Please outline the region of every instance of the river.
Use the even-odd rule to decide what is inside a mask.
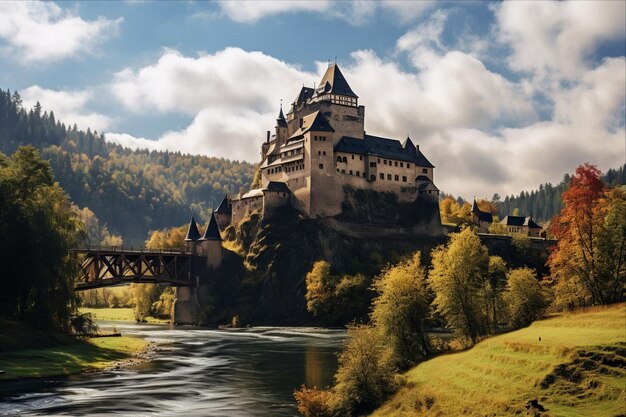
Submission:
[[[330,384],[337,365],[336,355],[345,337],[344,331],[313,328],[263,328],[220,330],[191,327],[171,328],[165,325],[146,325],[116,322],[99,322],[101,330],[109,330],[114,326],[124,334],[142,337],[160,344],[150,361],[139,365],[111,371],[90,373],[67,377],[15,382],[9,387],[4,383],[0,400],[0,415],[39,416],[115,416],[270,416],[274,417],[298,415],[292,391],[304,384],[321,387]]]

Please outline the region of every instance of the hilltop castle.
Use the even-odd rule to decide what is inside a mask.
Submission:
[[[266,139],[261,147],[261,187],[224,199],[215,213],[222,228],[229,223],[235,224],[252,211],[259,210],[269,217],[277,207],[289,204],[308,217],[330,217],[341,213],[346,187],[382,192],[393,192],[400,202],[414,202],[418,200],[437,200],[439,191],[434,184],[434,167],[409,137],[402,141],[370,135],[364,131],[365,107],[359,104],[358,99],[336,64],[331,64],[327,70],[317,88],[302,87],[285,116],[281,105],[273,136],[268,130]]]

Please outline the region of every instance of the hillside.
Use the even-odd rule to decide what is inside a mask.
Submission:
[[[89,130],[81,131],[75,125],[70,127],[55,118],[54,112],[43,112],[40,104],[31,109],[24,109],[18,92],[0,91],[0,152],[10,155],[21,145],[33,145],[39,150],[44,158],[50,161],[56,180],[68,193],[75,204],[82,208],[88,206],[111,232],[122,236],[126,245],[142,245],[149,231],[181,224],[187,221],[192,210],[204,220],[211,206],[219,204],[225,193],[235,193],[242,187],[249,187],[256,167],[249,163],[195,155],[184,155],[178,152],[138,150],[134,151],[105,141],[104,135]]]
[[[528,328],[490,338],[463,352],[439,356],[415,367],[406,374],[408,385],[372,415],[379,416],[442,416],[502,416],[521,415],[581,417],[588,416],[626,416],[626,391],[624,383],[626,376],[626,337],[625,333],[626,305],[620,305],[599,307],[535,322]],[[546,411],[542,412],[537,408],[526,409],[526,403],[535,399]]]

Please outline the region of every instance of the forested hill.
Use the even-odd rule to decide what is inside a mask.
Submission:
[[[0,152],[11,155],[19,146],[30,144],[39,149],[43,158],[50,161],[56,179],[80,208],[89,207],[99,219],[101,224],[106,223],[110,231],[123,237],[125,244],[141,245],[148,236],[149,231],[182,224],[188,221],[191,211],[205,220],[210,206],[219,204],[225,193],[237,192],[241,186],[248,187],[255,172],[255,166],[249,163],[166,151],[131,150],[105,141],[104,135],[95,132],[78,130],[76,125],[70,127],[57,120],[53,112],[43,112],[39,103],[32,109],[24,109],[19,94],[0,90]]]
[[[555,186],[549,183],[541,184],[538,190],[533,190],[530,192],[524,191],[517,195],[506,196],[504,200],[500,201],[496,194],[492,200],[498,208],[500,219],[509,214],[512,214],[517,207],[519,214],[525,216],[531,216],[537,221],[541,223],[547,222],[562,209],[562,194],[567,188],[571,181],[571,175],[565,174],[563,180]],[[626,180],[625,165],[617,169],[610,169],[603,175],[602,179],[608,186],[622,185],[626,184]]]

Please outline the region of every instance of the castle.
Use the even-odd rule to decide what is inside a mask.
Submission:
[[[266,139],[261,147],[261,163],[260,167],[261,187],[224,199],[215,212],[221,229],[229,223],[236,224],[252,211],[258,210],[268,217],[279,207],[289,204],[308,217],[331,217],[341,213],[346,187],[376,191],[394,193],[400,202],[412,202],[423,199],[437,201],[439,190],[434,184],[434,167],[409,137],[402,141],[370,135],[364,131],[365,107],[359,104],[358,97],[350,87],[337,64],[330,64],[317,88],[303,87],[285,116],[281,105],[273,136],[268,130]]]

